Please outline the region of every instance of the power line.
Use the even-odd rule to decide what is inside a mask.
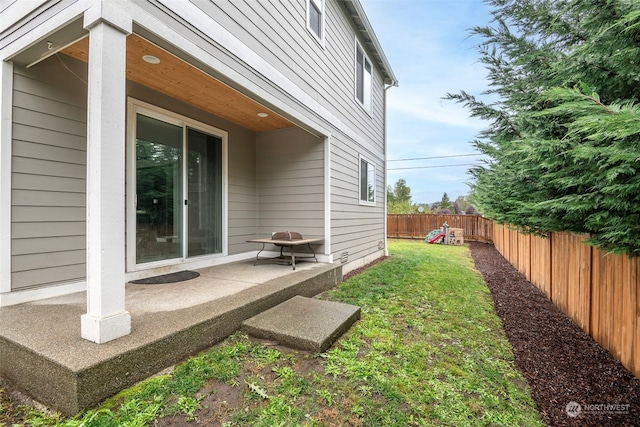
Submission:
[[[483,154],[481,153],[477,153],[473,154],[467,154],[455,155],[437,156],[427,157],[417,158],[399,159],[387,160],[387,162],[404,161],[425,160],[436,159],[449,158],[462,157],[475,156],[479,156]]]
[[[451,164],[449,165],[442,165],[422,166],[412,167],[394,168],[390,168],[386,169],[389,171],[394,170],[420,169],[437,168],[449,167],[468,166],[480,166],[477,164]]]

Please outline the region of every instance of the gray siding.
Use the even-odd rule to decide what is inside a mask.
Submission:
[[[331,217],[332,251],[335,257],[348,250],[351,261],[377,252],[379,242],[384,241],[384,159],[379,155],[384,152],[384,86],[381,75],[374,65],[372,79],[372,109],[370,113],[365,111],[354,97],[354,72],[356,32],[341,6],[335,0],[327,0],[325,10],[325,48],[320,46],[306,28],[306,0],[238,1],[229,2],[193,2],[204,12],[218,22],[290,80],[314,98],[364,140],[368,146],[362,146],[336,128],[332,134],[331,173]],[[376,207],[359,205],[358,188],[359,153],[376,164]],[[255,78],[222,49],[217,57],[228,66],[252,79]],[[261,234],[272,232],[272,224],[265,225],[262,210],[266,189],[260,188],[261,219],[259,230]],[[281,99],[277,89],[264,82],[264,89]],[[305,221],[292,218],[287,226],[302,225]],[[203,39],[184,33],[195,42],[205,47]],[[305,114],[310,114],[301,104],[298,109]],[[178,22],[167,21],[169,25],[178,25]],[[278,195],[287,190],[283,186]],[[314,186],[313,180],[305,183]],[[298,186],[306,182],[299,181]]]
[[[384,166],[383,161],[361,147],[351,144],[346,141],[333,141],[331,153],[332,166],[331,177],[332,216],[331,220],[332,250],[335,259],[339,259],[341,253],[348,252],[350,262],[378,251],[379,243],[385,239],[384,218]],[[375,206],[359,205],[359,155],[363,155],[376,165],[376,199]]]
[[[351,260],[377,252],[379,241],[384,239],[384,165],[379,153],[384,153],[384,89],[380,72],[373,66],[372,112],[366,112],[354,98],[355,29],[337,0],[325,0],[325,47],[321,47],[306,28],[306,0],[280,0],[192,1],[196,6],[221,24],[272,66],[323,106],[366,143],[362,146],[315,111],[239,61],[235,56],[172,13],[186,3],[177,2],[160,5],[151,0],[135,3],[215,57],[222,70],[229,68],[248,81],[255,82],[264,93],[294,108],[309,124],[316,123],[331,130],[331,220],[332,250],[335,257],[348,250]],[[12,186],[12,274],[14,290],[46,284],[77,280],[84,277],[86,157],[86,86],[53,57],[30,69],[15,66]],[[228,158],[229,254],[239,254],[255,248],[245,240],[283,229],[295,229],[307,236],[324,237],[324,149],[322,140],[297,129],[257,134],[138,85],[128,83],[127,94],[229,132]],[[376,206],[359,206],[358,195],[359,153],[376,163]],[[86,65],[65,59],[77,75],[86,80]],[[140,29],[155,42],[184,58],[190,57]],[[18,28],[0,41],[1,46],[20,36],[23,31]],[[217,70],[208,69],[210,73],[233,86],[238,86]],[[28,22],[35,26],[42,18],[35,13]]]
[[[86,158],[86,85],[79,79],[86,78],[86,66],[66,58],[64,63],[78,76],[74,75],[54,57],[29,69],[14,66],[12,184],[12,290],[62,282],[82,280],[85,276]]]
[[[56,59],[50,59],[28,70],[15,67],[12,181],[12,290],[79,280],[85,278],[86,215],[86,85],[62,72]],[[228,179],[229,197],[229,254],[246,252],[254,247],[245,240],[256,237],[257,221],[257,200],[255,154],[255,133],[243,128],[130,82],[127,87],[128,95],[227,131],[229,135]],[[64,57],[65,63],[81,76],[86,75],[86,65]]]
[[[258,135],[256,149],[257,159],[257,182],[259,197],[259,210],[258,237],[266,237],[277,231],[298,231],[305,237],[324,238],[324,145],[322,140],[296,128],[262,133]]]
[[[325,48],[321,47],[306,28],[306,0],[270,0],[266,1],[238,0],[234,1],[211,2],[193,1],[198,7],[218,22],[293,82],[380,150],[383,151],[383,83],[379,72],[374,67],[371,116],[355,100],[354,66],[355,62],[355,31],[344,10],[335,0],[326,0],[325,13]]]

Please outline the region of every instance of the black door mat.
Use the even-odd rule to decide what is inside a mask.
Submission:
[[[183,271],[179,272],[173,273],[157,276],[135,280],[129,283],[136,284],[162,284],[179,282],[193,279],[199,277],[200,273],[193,271]]]

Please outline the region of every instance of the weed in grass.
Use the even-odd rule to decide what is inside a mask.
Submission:
[[[200,407],[200,403],[204,396],[194,396],[196,397],[182,395],[178,397],[177,401],[170,409],[168,413],[171,414],[182,414],[186,416],[187,421],[193,421],[197,419],[195,413]]]
[[[265,388],[259,384],[260,380],[256,379],[253,379],[245,381],[251,393],[251,396],[256,397],[262,399],[269,399],[269,396]]]

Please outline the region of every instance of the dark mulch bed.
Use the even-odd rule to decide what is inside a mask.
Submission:
[[[555,307],[549,299],[506,261],[491,244],[472,242],[470,246],[476,268],[481,272],[491,292],[497,314],[502,320],[505,332],[514,349],[516,365],[526,378],[531,386],[532,395],[545,422],[551,426],[640,426],[640,381],[635,377],[568,317]],[[570,417],[567,412],[567,405],[573,410],[576,417]]]

